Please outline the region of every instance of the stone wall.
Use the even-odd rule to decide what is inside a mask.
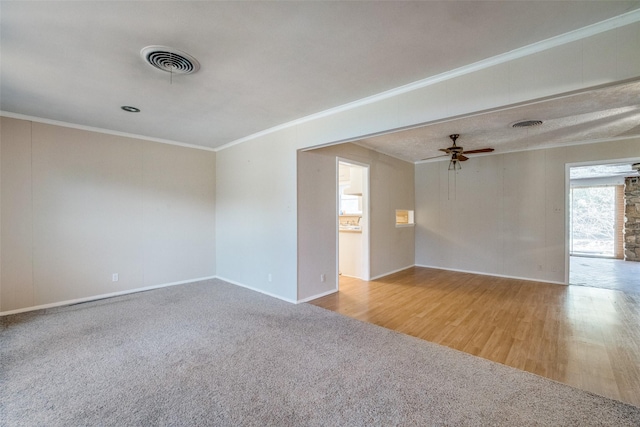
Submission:
[[[630,261],[640,261],[640,178],[636,177],[629,177],[625,179],[625,216],[624,239],[624,250],[625,260]]]

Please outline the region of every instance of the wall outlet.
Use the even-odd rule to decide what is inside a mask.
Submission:
[[[271,282],[272,282],[272,275],[270,272],[268,275],[268,281]]]
[[[117,282],[119,280],[119,276],[118,273],[114,273],[113,275],[112,273],[112,282]]]
[[[320,280],[321,282],[325,282],[326,280],[326,276],[325,274],[321,274],[320,276]]]

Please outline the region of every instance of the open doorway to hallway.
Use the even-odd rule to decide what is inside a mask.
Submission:
[[[640,232],[640,187],[637,161],[631,160],[605,164],[593,164],[570,167],[569,172],[570,179],[568,220],[569,232],[569,284],[640,293]]]

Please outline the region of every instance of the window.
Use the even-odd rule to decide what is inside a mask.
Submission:
[[[347,185],[340,185],[340,202],[339,211],[341,215],[346,214],[362,214],[362,197],[355,195],[344,194],[344,190],[349,186]]]
[[[621,239],[616,237],[616,231],[619,225],[615,215],[619,209],[615,199],[619,199],[615,186],[595,186],[593,187],[577,187],[571,188],[570,207],[570,247],[572,255],[580,255],[606,257],[613,257],[617,255],[616,241]]]

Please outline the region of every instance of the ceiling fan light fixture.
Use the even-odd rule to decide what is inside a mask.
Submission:
[[[450,147],[438,149],[446,154],[441,155],[423,159],[421,160],[428,160],[434,158],[442,157],[446,156],[450,156],[449,170],[458,170],[462,169],[460,163],[470,159],[464,154],[470,154],[489,153],[495,151],[493,148],[485,148],[470,150],[465,151],[463,147],[456,145],[456,141],[460,135],[458,134],[452,134],[448,136],[452,141],[453,145]]]
[[[462,169],[461,164],[459,161],[451,159],[448,168],[449,171],[454,170],[452,171],[460,170]]]
[[[543,124],[543,121],[539,120],[523,120],[514,123],[510,126],[513,128],[518,128],[529,127],[538,126]]]

